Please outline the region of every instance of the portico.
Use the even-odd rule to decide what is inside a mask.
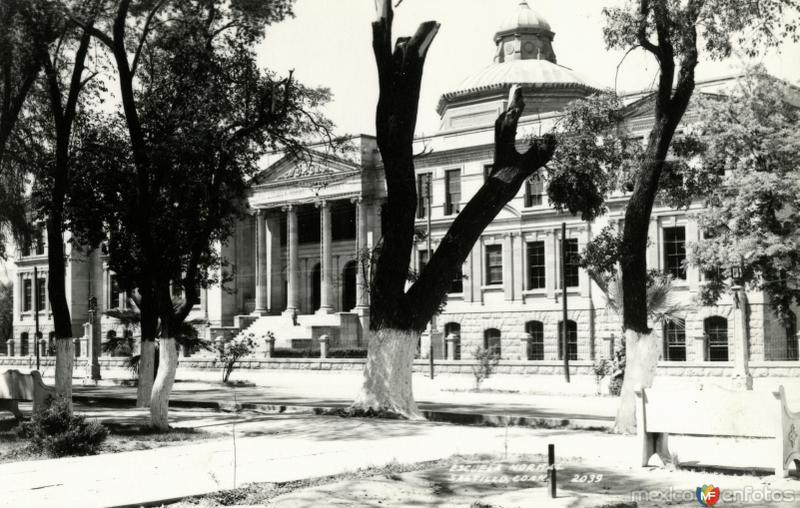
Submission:
[[[337,322],[333,315],[339,313],[355,313],[362,329],[368,326],[369,302],[367,258],[375,240],[380,237],[380,205],[382,201],[382,178],[377,177],[374,161],[375,151],[374,140],[366,135],[354,139],[356,160],[314,152],[310,161],[284,156],[257,177],[249,202],[253,217],[254,267],[255,287],[252,317],[280,316],[287,322],[304,324],[313,315],[315,322]]]

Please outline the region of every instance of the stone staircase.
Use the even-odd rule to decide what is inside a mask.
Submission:
[[[246,333],[252,333],[257,337],[265,336],[267,332],[272,332],[275,338],[274,348],[311,349],[319,349],[319,337],[323,335],[329,335],[329,347],[337,348],[344,347],[361,347],[361,327],[358,314],[341,312],[332,314],[297,315],[297,326],[289,316],[277,315],[259,317],[242,331]],[[259,349],[266,347],[265,344],[258,344]]]

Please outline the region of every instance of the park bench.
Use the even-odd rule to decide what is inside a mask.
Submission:
[[[23,374],[17,370],[9,370],[0,374],[0,411],[10,411],[20,422],[23,417],[18,405],[18,401],[33,401],[33,411],[36,412],[47,408],[56,396],[56,392],[54,388],[44,384],[40,373],[34,369],[30,374]]]
[[[701,391],[655,389],[651,388],[636,390],[637,404],[636,408],[637,432],[642,452],[642,467],[646,466],[654,453],[665,459],[669,459],[668,435],[675,435],[769,438],[770,456],[777,476],[788,477],[788,468],[794,460],[796,468],[800,471],[800,413],[791,413],[787,406],[784,388],[780,386],[777,392],[751,391],[737,392],[720,389]]]

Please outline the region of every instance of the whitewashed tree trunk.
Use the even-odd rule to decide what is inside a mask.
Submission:
[[[621,390],[620,404],[615,421],[615,431],[628,434],[636,432],[636,416],[635,412],[636,404],[635,390],[640,387],[645,388],[651,387],[655,376],[657,363],[661,355],[661,348],[659,342],[654,334],[640,334],[631,330],[626,330],[625,334],[626,346],[626,356],[624,380]]]
[[[72,412],[72,384],[73,364],[75,352],[74,344],[72,338],[58,338],[56,341],[56,358],[55,381],[55,389],[59,396],[65,398],[68,402],[70,412]]]
[[[154,428],[165,431],[169,430],[168,411],[168,407],[169,399],[174,382],[177,367],[178,357],[175,338],[163,338],[160,340],[159,355],[159,366],[153,387],[150,404],[151,424]]]
[[[141,341],[139,366],[138,373],[137,398],[136,407],[149,407],[153,389],[155,350],[155,341],[144,340],[146,341]]]
[[[420,334],[415,332],[395,329],[385,329],[377,331],[370,331],[368,339],[368,355],[364,371],[364,379],[362,388],[350,409],[362,411],[368,410],[393,412],[410,419],[424,419],[414,400],[412,388],[412,370],[415,353]]]

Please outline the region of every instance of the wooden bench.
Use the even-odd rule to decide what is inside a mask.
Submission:
[[[751,391],[737,392],[718,389],[704,391],[651,389],[637,389],[637,431],[642,452],[641,462],[644,468],[654,453],[669,460],[668,435],[676,435],[772,438],[769,442],[771,459],[775,469],[775,474],[781,477],[788,477],[788,468],[794,460],[796,468],[800,471],[800,413],[793,413],[788,410],[784,388],[780,386],[778,392]]]
[[[23,374],[17,370],[9,370],[0,374],[0,411],[8,411],[14,414],[19,422],[24,418],[18,406],[18,401],[33,401],[33,412],[46,409],[56,397],[56,392],[54,388],[44,384],[40,373],[34,369],[30,374]]]

